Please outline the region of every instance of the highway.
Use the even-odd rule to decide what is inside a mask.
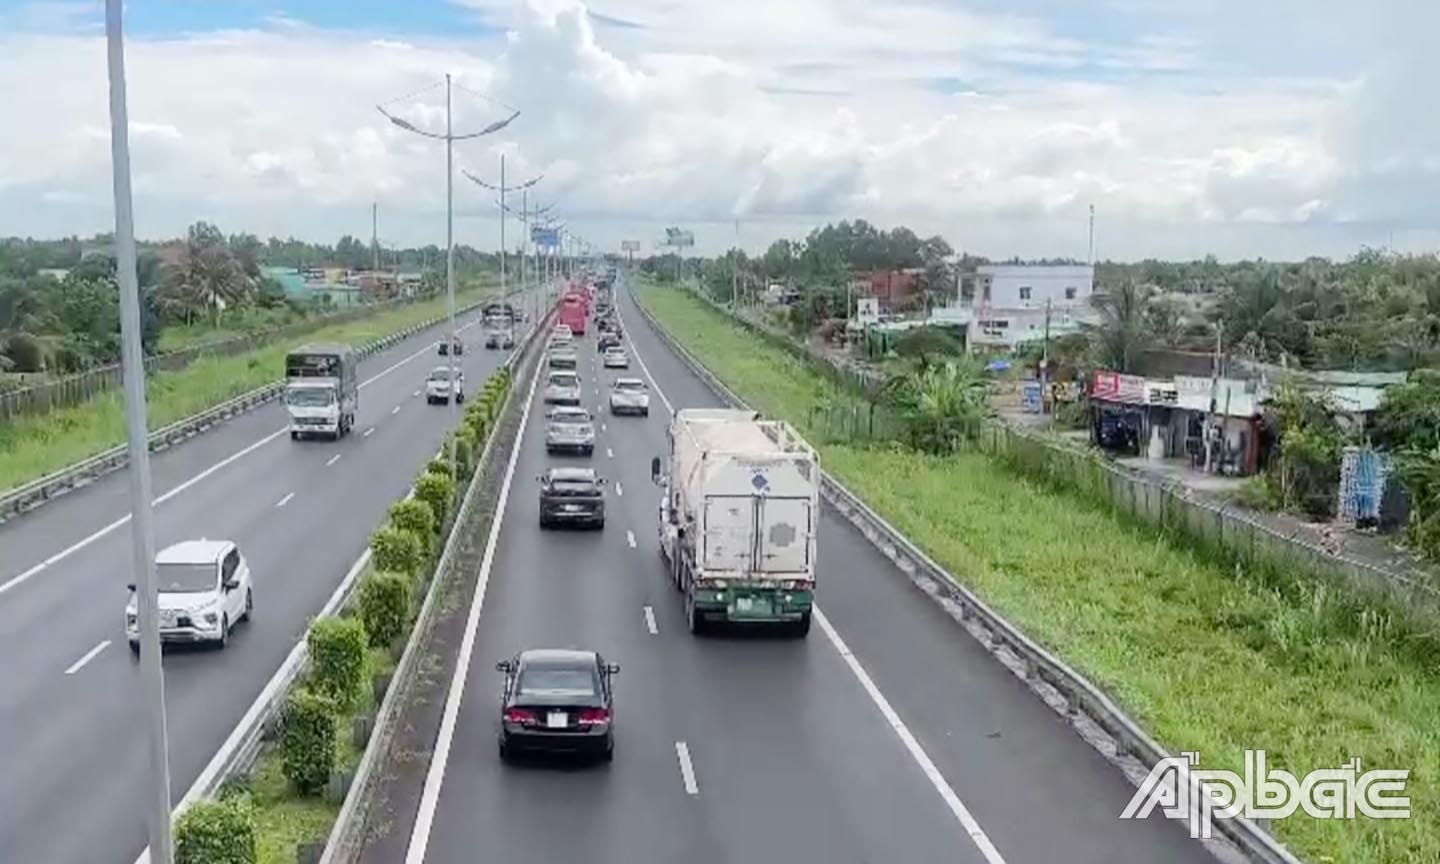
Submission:
[[[596,416],[603,424],[591,462],[610,483],[604,532],[539,531],[536,478],[548,465],[586,460],[545,455],[542,406],[534,393],[502,498],[493,553],[481,567],[470,633],[455,674],[464,696],[439,736],[406,864],[469,864],[477,860],[520,862],[817,862],[971,862],[1025,864],[1184,864],[1214,860],[1174,822],[1118,820],[1134,787],[828,507],[820,531],[816,625],[805,641],[756,634],[695,638],[686,630],[680,596],[665,577],[657,549],[656,523],[660,492],[651,483],[648,463],[665,449],[666,406],[691,407],[721,404],[646,327],[625,290],[617,290],[631,352],[631,374],[651,379],[650,418]],[[616,753],[609,766],[501,765],[495,748],[501,680],[494,663],[528,647],[592,647],[623,668],[616,680]],[[579,340],[587,408],[604,408],[606,388],[618,374],[592,365],[594,334]]]
[[[254,621],[237,626],[226,651],[168,648],[164,657],[172,794],[179,801],[359,556],[390,503],[405,494],[421,465],[438,451],[448,419],[446,405],[428,405],[420,391],[425,374],[447,360],[436,353],[444,327],[435,327],[360,363],[360,402],[355,431],[343,441],[290,441],[282,404],[274,402],[152,457],[157,548],[188,538],[233,539],[250,562],[255,588]],[[143,808],[146,765],[138,666],[126,644],[122,621],[132,558],[125,471],[120,471],[0,526],[0,650],[5,666],[0,707],[0,861],[54,864],[130,864],[146,845]],[[462,319],[468,349],[462,356],[468,393],[475,393],[508,352],[483,350],[474,313]]]

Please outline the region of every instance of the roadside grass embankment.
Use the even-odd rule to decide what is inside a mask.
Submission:
[[[365,319],[321,328],[303,336],[289,338],[252,352],[225,357],[203,357],[181,370],[158,373],[147,378],[148,427],[153,431],[283,377],[284,354],[294,346],[314,341],[336,341],[359,346],[444,313],[448,301],[443,297],[387,311]],[[125,439],[122,391],[113,389],[83,404],[0,425],[0,491],[11,489],[123,443]],[[457,305],[478,300],[496,290],[491,286],[470,288],[457,294]]]
[[[824,467],[1017,626],[1095,682],[1172,752],[1199,751],[1202,767],[1244,771],[1243,750],[1265,749],[1269,763],[1299,775],[1359,758],[1361,768],[1408,768],[1412,816],[1407,820],[1319,820],[1301,813],[1273,823],[1277,837],[1307,861],[1340,864],[1440,861],[1440,815],[1435,808],[1436,772],[1440,766],[1440,657],[1435,630],[1307,574],[1234,564],[1148,528],[1116,518],[1103,504],[1035,481],[976,451],[945,458],[919,454],[889,443],[864,446],[831,439],[824,424],[811,425],[812,407],[849,398],[814,366],[766,342],[681,290],[642,284],[638,294],[651,313],[707,367],[759,411],[791,421],[819,448]]]

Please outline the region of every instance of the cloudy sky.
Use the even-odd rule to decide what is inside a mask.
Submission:
[[[752,251],[828,220],[857,217],[943,234],[958,248],[995,256],[1086,255],[1087,205],[1097,209],[1097,252],[1106,258],[1346,255],[1365,244],[1420,250],[1440,247],[1440,127],[1429,50],[1440,37],[1440,4],[1431,0],[863,0],[409,0],[130,0],[127,51],[137,218],[142,237],[173,236],[201,217],[227,229],[331,241],[343,232],[369,236],[371,201],[379,201],[382,239],[399,243],[444,242],[444,146],[390,126],[375,104],[426,129],[443,130],[443,74],[453,73],[455,131],[475,130],[518,109],[521,116],[501,134],[456,144],[456,166],[496,183],[503,152],[510,183],[544,172],[535,194],[580,234],[605,247],[631,237],[651,246],[668,224],[689,227],[707,252],[738,241]],[[0,0],[0,235],[86,234],[112,226],[102,2]],[[498,243],[494,198],[461,178],[456,187],[458,237],[489,249]]]

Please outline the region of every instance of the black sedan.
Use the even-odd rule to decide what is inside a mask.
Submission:
[[[560,753],[598,757],[608,762],[613,758],[614,746],[612,677],[619,672],[619,665],[605,662],[596,651],[554,649],[531,649],[518,653],[511,659],[497,663],[497,670],[505,675],[498,745],[501,761],[508,761],[520,753]]]
[[[605,520],[604,480],[598,477],[592,468],[554,467],[538,478],[540,485],[540,507],[539,524],[542,529],[567,524],[603,529]]]

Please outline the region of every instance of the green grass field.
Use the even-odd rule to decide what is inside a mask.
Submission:
[[[284,354],[293,346],[310,341],[337,341],[359,346],[443,313],[447,302],[443,298],[389,311],[363,320],[328,327],[242,355],[202,358],[181,370],[153,375],[147,380],[148,426],[152,431],[282,377]],[[0,490],[10,489],[124,442],[123,401],[119,390],[104,393],[85,404],[0,425]],[[478,300],[493,288],[472,288],[457,294],[457,304]]]
[[[1356,755],[1364,768],[1410,768],[1410,820],[1327,821],[1298,814],[1275,825],[1278,837],[1311,862],[1431,862],[1440,860],[1440,818],[1435,801],[1440,755],[1440,671],[1431,634],[1406,634],[1390,619],[1322,585],[1226,566],[1140,527],[1118,521],[1096,502],[1042,488],[978,453],[946,458],[923,456],[891,446],[861,447],[823,442],[823,430],[805,429],[809,406],[832,396],[832,386],[807,363],[751,334],[689,295],[662,286],[641,288],[643,303],[696,357],[757,409],[793,422],[819,444],[824,467],[1019,627],[1080,670],[1107,692],[1171,751],[1199,750],[1203,766],[1242,770],[1243,749],[1265,749],[1271,764],[1299,773],[1338,766]]]

